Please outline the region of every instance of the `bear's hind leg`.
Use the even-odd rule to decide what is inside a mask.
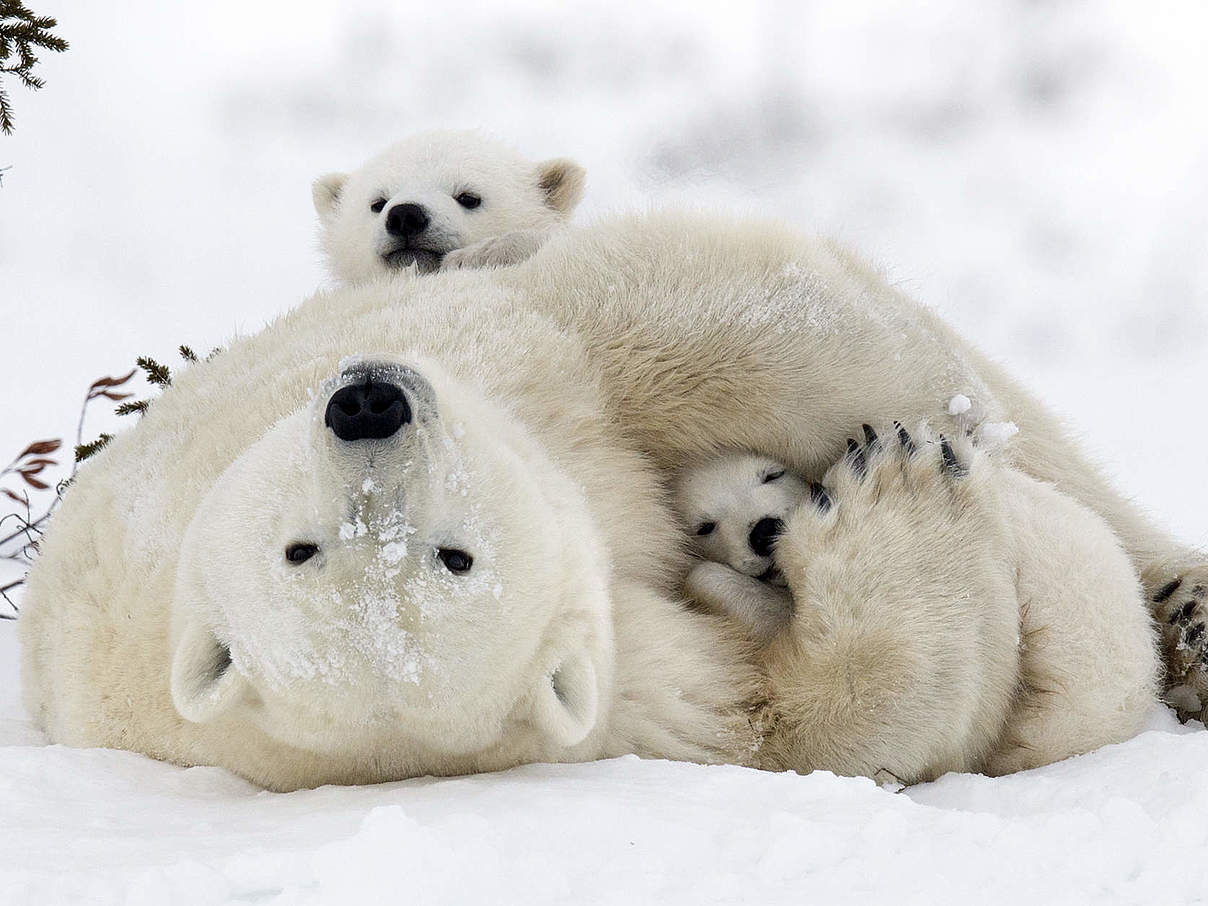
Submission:
[[[1036,767],[1132,737],[1140,730],[1157,700],[1158,657],[1152,625],[1130,558],[1104,520],[1053,487],[1015,472],[1006,472],[1003,498],[1014,533],[1019,567],[1018,587],[1021,615],[1021,685],[1003,736],[987,765],[988,774],[1004,774]]]
[[[910,434],[896,426],[879,434],[868,428],[863,446],[852,442],[848,455],[825,475],[823,489],[791,516],[776,548],[776,560],[796,602],[788,625],[761,653],[768,688],[760,762],[765,767],[875,776],[884,771],[909,783],[930,778],[948,770],[979,770],[1001,733],[1014,694],[1018,673],[1016,573],[1009,556],[1009,530],[1001,518],[997,467],[962,440],[950,443],[921,429]]]

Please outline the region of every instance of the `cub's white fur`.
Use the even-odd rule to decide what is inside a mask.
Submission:
[[[528,257],[571,215],[582,193],[585,171],[571,160],[555,159],[537,163],[526,160],[508,147],[473,131],[438,131],[414,135],[386,149],[352,173],[330,173],[316,179],[312,187],[313,202],[321,223],[321,243],[333,275],[345,284],[359,283],[412,265],[422,273],[443,269],[507,266]]]
[[[1124,738],[1142,726],[1155,654],[1136,572],[1152,587],[1197,587],[1208,573],[1204,559],[1153,527],[1087,463],[1055,418],[932,313],[899,294],[849,254],[774,224],[701,216],[630,216],[553,237],[532,259],[510,268],[415,276],[319,295],[256,335],[181,373],[140,422],[79,472],[32,568],[20,629],[26,704],[55,742],[128,748],[182,764],[220,764],[273,789],[494,769],[537,759],[585,759],[622,754],[924,777],[949,768],[1009,771]],[[760,653],[728,620],[684,608],[678,595],[691,563],[664,489],[688,462],[728,449],[755,450],[834,488],[835,510],[821,519],[799,506],[777,548],[794,601],[791,625]],[[946,402],[959,392],[981,401],[989,419],[1015,422],[1021,431],[1000,462],[972,460],[968,480],[932,479],[935,464],[869,469],[873,479],[851,487],[827,472],[862,422],[931,420],[935,430],[954,433]],[[410,372],[417,422],[397,440],[334,453],[316,422],[327,390],[347,379],[350,354]],[[436,547],[473,542],[484,580],[437,571]],[[319,569],[287,571],[281,551],[314,532],[329,559]],[[761,712],[767,736],[760,749],[750,707]],[[1048,711],[1030,703],[1065,695]]]
[[[783,464],[755,453],[732,451],[704,459],[683,469],[673,484],[674,503],[694,553],[705,560],[691,569],[685,584],[686,593],[695,601],[737,620],[756,641],[767,641],[784,626],[793,602],[772,557],[774,536],[787,517],[808,494],[808,485]],[[776,525],[775,531],[762,531],[763,527]]]

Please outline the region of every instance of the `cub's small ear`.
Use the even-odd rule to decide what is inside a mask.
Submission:
[[[544,194],[547,205],[564,216],[569,216],[579,202],[583,192],[586,175],[585,169],[569,159],[557,158],[540,163],[537,168],[538,184]]]
[[[326,224],[334,213],[342,190],[348,178],[348,174],[342,173],[328,173],[317,178],[312,184],[312,197],[314,206],[322,223]]]

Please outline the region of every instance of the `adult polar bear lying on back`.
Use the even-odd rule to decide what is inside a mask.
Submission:
[[[21,626],[26,703],[56,742],[129,748],[183,764],[218,763],[273,789],[494,769],[527,761],[587,759],[624,753],[925,778],[948,768],[1009,770],[1133,733],[1151,697],[1152,643],[1134,573],[1116,539],[1155,579],[1180,552],[1097,479],[1043,410],[933,317],[834,249],[769,224],[666,216],[624,219],[557,238],[530,261],[509,270],[439,274],[317,296],[262,332],[182,374],[140,423],[81,472],[31,573]],[[727,447],[762,451],[812,479],[841,456],[854,426],[897,418],[909,424],[939,411],[955,391],[978,398],[991,416],[1020,424],[1013,464],[973,458],[965,484],[927,483],[934,461],[899,479],[880,469],[857,487],[830,476],[837,503],[833,521],[793,520],[781,542],[801,552],[783,565],[797,602],[794,622],[761,663],[726,621],[682,608],[677,591],[690,564],[664,496],[665,479],[689,458]],[[1032,728],[1031,654],[1016,647],[1019,609],[1033,589],[1016,587],[1010,565],[1024,556],[1011,515],[1047,524],[1045,541],[1060,562],[1089,544],[1103,563],[1050,578],[1042,592],[1067,604],[1056,654],[1077,650],[1078,660],[1045,666],[1105,691],[1093,714],[1058,709]],[[1023,483],[1039,512],[1000,507]],[[750,712],[755,706],[768,718],[761,748]]]

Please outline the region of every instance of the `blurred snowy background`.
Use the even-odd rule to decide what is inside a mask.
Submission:
[[[1070,419],[1119,482],[1190,542],[1208,544],[1208,420],[1204,400],[1208,339],[1208,10],[1202,0],[931,0],[907,4],[853,0],[748,3],[496,2],[467,3],[123,2],[28,0],[38,13],[56,16],[72,48],[39,66],[47,88],[35,94],[11,85],[17,132],[0,145],[0,390],[0,460],[36,437],[72,436],[79,399],[94,377],[127,371],[140,353],[169,359],[180,342],[204,350],[257,328],[307,295],[322,280],[308,183],[320,172],[351,167],[400,135],[431,127],[483,127],[534,157],[569,155],[586,164],[590,181],[580,221],[622,207],[683,201],[772,214],[841,238],[877,261],[906,290],[937,308]],[[17,715],[11,624],[0,624],[0,719]],[[120,424],[97,410],[85,438]],[[44,763],[31,756],[29,775],[35,787]],[[1122,811],[1121,826],[1142,827]]]

